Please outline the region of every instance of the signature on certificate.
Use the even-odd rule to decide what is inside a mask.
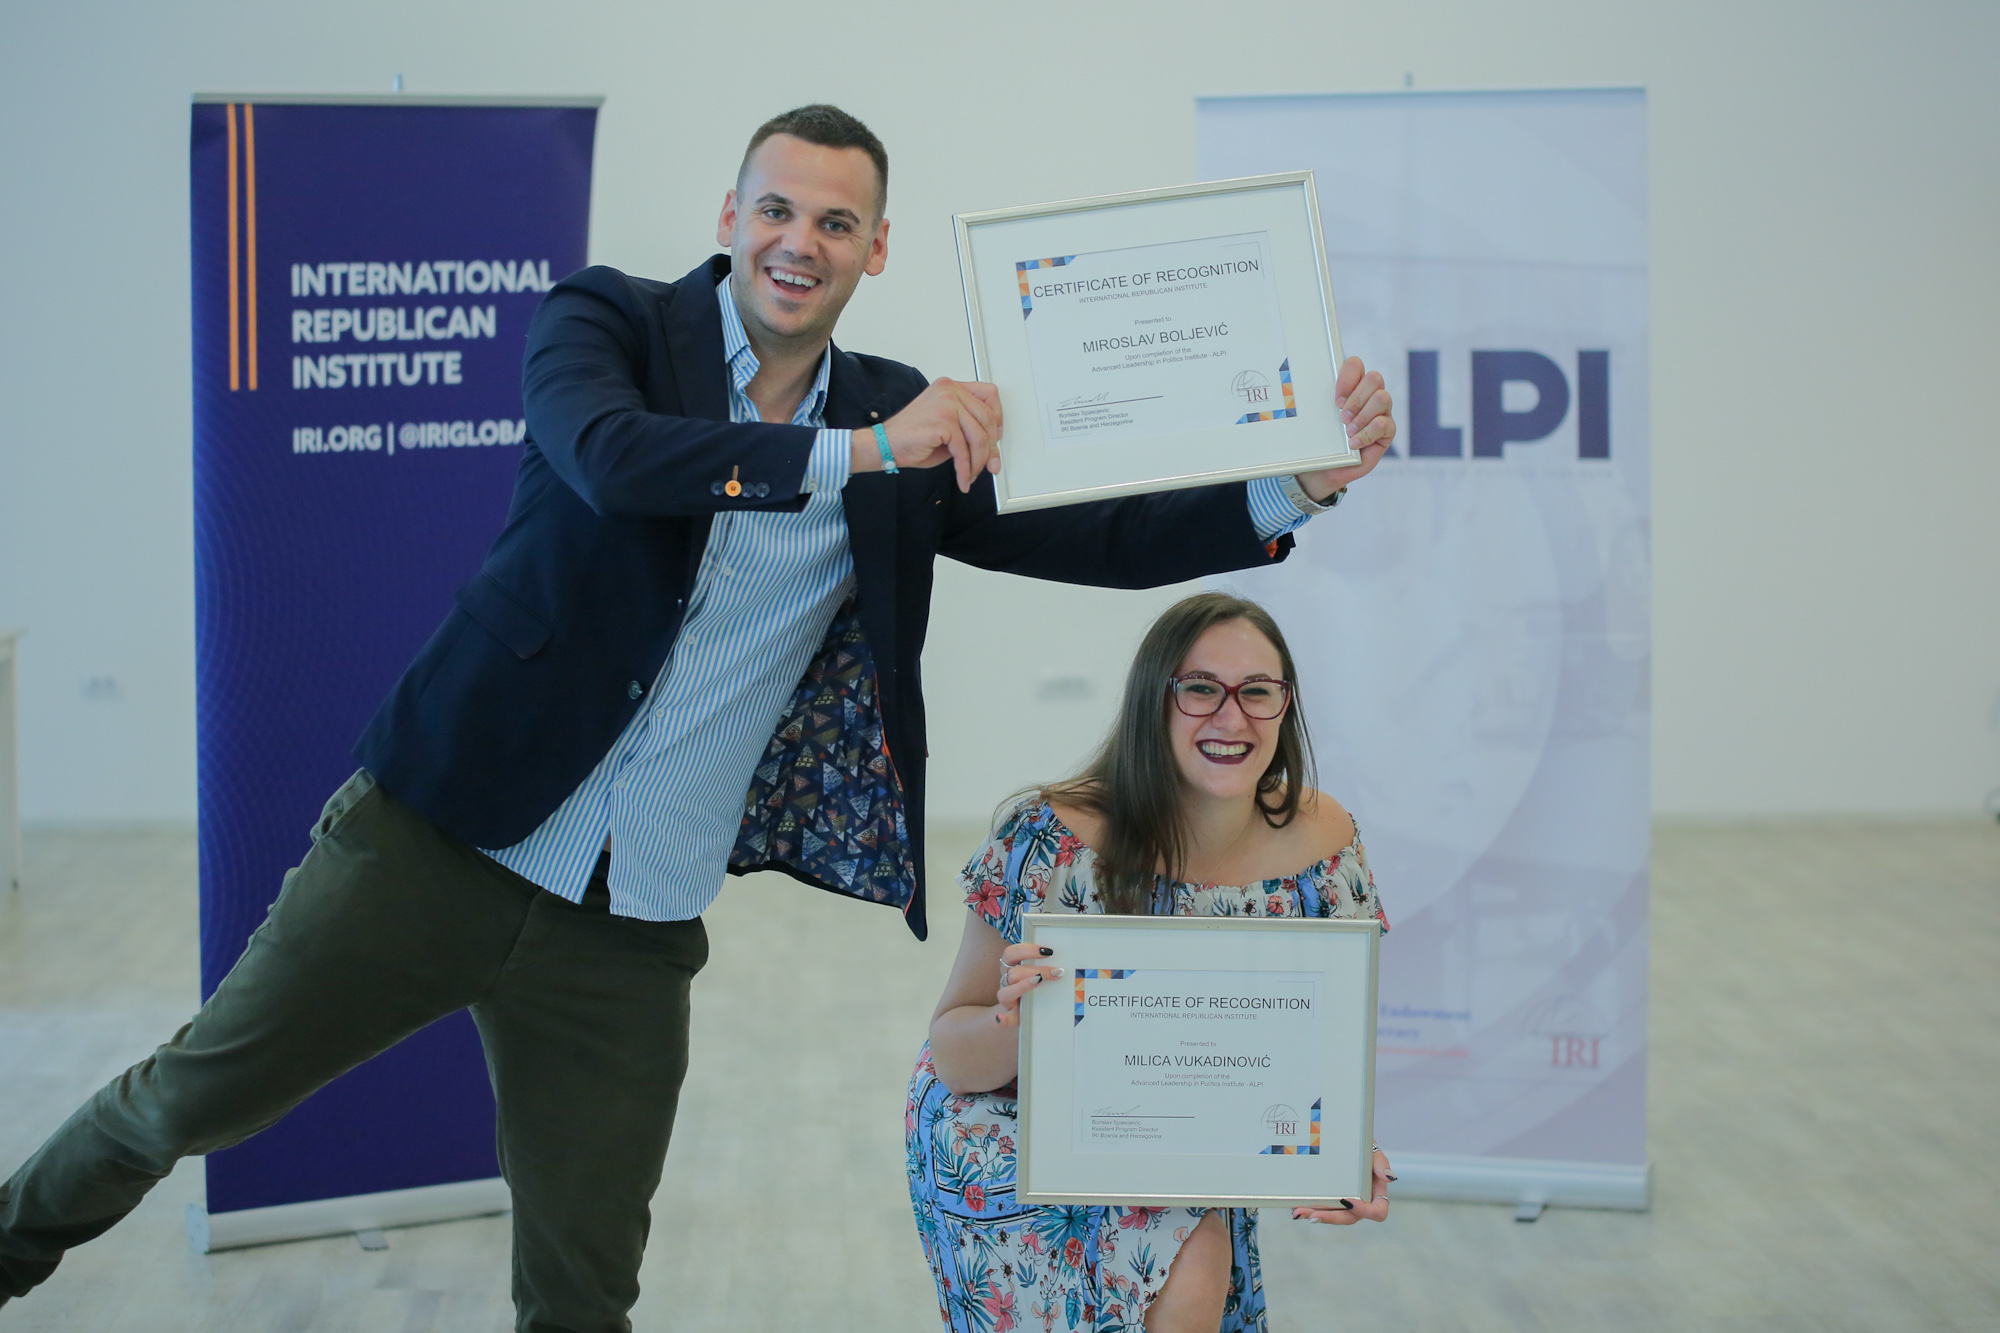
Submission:
[[[1093,1117],[1122,1117],[1135,1115],[1140,1109],[1139,1104],[1135,1104],[1131,1107],[1122,1109],[1112,1106],[1103,1106],[1092,1112]]]
[[[1108,399],[1110,390],[1093,395],[1080,395],[1063,399],[1058,405],[1059,409],[1100,403]]]

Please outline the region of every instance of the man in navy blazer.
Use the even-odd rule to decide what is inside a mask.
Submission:
[[[673,644],[717,513],[799,510],[813,427],[729,424],[717,285],[730,271],[731,257],[718,255],[673,284],[591,267],[551,291],[530,328],[526,397],[530,439],[506,525],[479,573],[456,593],[457,607],[421,652],[362,736],[355,755],[380,783],[450,833],[479,848],[507,848],[531,834],[602,759],[635,715]],[[982,568],[1100,586],[1141,589],[1284,559],[1291,536],[1268,541],[1255,533],[1241,484],[997,517],[989,474],[962,490],[952,468],[915,466],[887,474],[869,427],[886,421],[894,448],[900,413],[927,391],[914,368],[833,348],[824,421],[855,430],[857,466],[842,491],[860,625],[876,665],[884,725],[900,778],[918,887],[905,905],[911,928],[925,934],[921,883],[925,733],[920,677],[935,557],[942,554]],[[955,385],[948,390],[970,400],[985,386]]]
[[[499,1102],[499,1156],[515,1200],[514,1291],[521,1330],[624,1330],[685,1064],[689,982],[707,956],[700,916],[727,871],[777,869],[820,887],[897,907],[922,937],[925,727],[920,672],[935,557],[1043,578],[1136,589],[1284,559],[1292,530],[1374,465],[1395,432],[1381,379],[1349,361],[1338,387],[1362,466],[1277,482],[1225,485],[1002,517],[994,511],[1000,407],[992,385],[925,380],[914,368],[832,347],[833,325],[861,279],[886,264],[886,154],[868,129],[836,109],[816,105],[768,121],[753,138],[717,230],[729,249],[672,284],[587,268],[551,291],[530,327],[523,390],[530,435],[504,531],[355,747],[362,769],[330,801],[266,923],[193,1023],[86,1103],[0,1190],[0,1303],[49,1276],[64,1251],[110,1228],[183,1156],[217,1150],[266,1127],[324,1083],[449,1012],[473,1009]]]

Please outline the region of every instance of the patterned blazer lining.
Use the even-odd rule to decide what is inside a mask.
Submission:
[[[838,612],[820,649],[785,706],[746,794],[743,820],[728,864],[735,873],[774,867],[784,868],[826,889],[907,912],[915,897],[915,874],[901,785],[885,735],[876,665],[852,599]]]

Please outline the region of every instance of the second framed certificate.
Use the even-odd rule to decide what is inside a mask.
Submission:
[[[1341,1197],[1371,1197],[1377,922],[1345,919],[1137,917],[1059,913],[1028,915],[1024,940],[1053,947],[1068,976],[1031,992],[1022,1006],[1017,1195],[1023,1203],[1230,1206],[1326,1205]]]
[[[1335,378],[1342,358],[1312,172],[1297,172],[959,215],[954,219],[977,375],[1000,386],[1005,421],[997,501],[1002,512],[1357,463],[1334,404]]]

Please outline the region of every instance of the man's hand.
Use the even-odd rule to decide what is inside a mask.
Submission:
[[[926,468],[952,461],[960,491],[968,491],[982,470],[997,473],[1001,465],[996,446],[1000,438],[1002,416],[998,391],[991,383],[938,379],[901,411],[884,423],[890,449],[899,467]],[[883,464],[872,431],[854,432],[853,471],[881,471]]]
[[[1363,455],[1360,464],[1297,475],[1296,480],[1311,498],[1319,502],[1371,472],[1396,435],[1397,428],[1392,413],[1392,401],[1379,372],[1367,372],[1359,357],[1349,357],[1342,365],[1336,383],[1336,404],[1351,444]]]

